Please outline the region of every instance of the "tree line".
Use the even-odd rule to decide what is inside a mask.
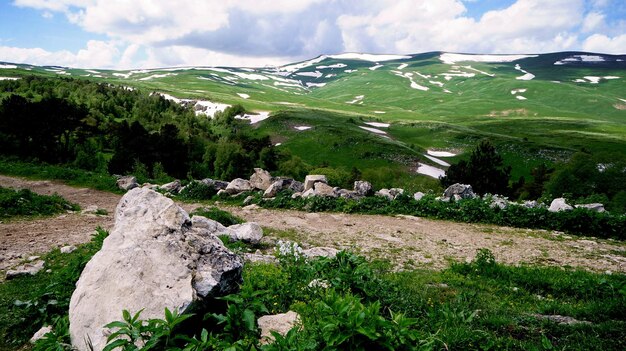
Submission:
[[[75,166],[87,170],[114,174],[139,173],[147,178],[159,178],[165,176],[180,178],[199,178],[210,177],[226,179],[249,176],[255,166],[272,171],[281,169],[285,175],[292,175],[285,165],[304,164],[301,160],[284,151],[279,152],[273,147],[269,136],[257,135],[247,126],[248,122],[233,118],[246,111],[242,106],[236,105],[216,114],[212,119],[202,115],[196,116],[193,109],[181,106],[160,96],[109,84],[68,78],[46,78],[31,76],[14,81],[0,81],[0,155],[17,157],[22,160]]]

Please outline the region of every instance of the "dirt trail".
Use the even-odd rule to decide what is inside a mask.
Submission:
[[[626,243],[609,240],[585,239],[547,231],[439,221],[407,216],[392,217],[388,216],[321,213],[258,209],[247,210],[239,207],[228,207],[227,210],[249,221],[254,221],[269,229],[268,233],[271,238],[284,238],[298,241],[309,246],[328,246],[354,249],[371,257],[388,258],[403,267],[420,267],[441,268],[448,265],[449,260],[472,260],[478,248],[488,248],[494,253],[498,261],[510,264],[531,263],[546,265],[579,267],[596,271],[626,272]],[[84,208],[94,205],[109,212],[106,216],[76,213],[65,214],[51,218],[0,223],[0,270],[4,270],[31,255],[48,251],[55,247],[89,241],[97,225],[109,230],[113,224],[113,213],[121,196],[91,189],[71,187],[54,181],[32,181],[12,177],[0,176],[0,186],[16,188],[28,188],[40,194],[58,194]],[[180,204],[188,211],[200,205]]]

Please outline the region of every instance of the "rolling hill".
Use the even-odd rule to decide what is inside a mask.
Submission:
[[[199,114],[210,115],[228,105],[241,104],[250,112],[244,117],[250,119],[258,133],[270,135],[275,145],[290,150],[312,164],[347,168],[356,167],[364,171],[364,177],[379,181],[381,186],[413,183],[418,188],[432,188],[436,177],[443,174],[448,164],[461,158],[481,139],[489,138],[496,144],[508,164],[513,165],[513,177],[528,176],[532,168],[541,163],[551,164],[568,159],[571,154],[582,149],[623,159],[626,157],[626,56],[578,52],[565,52],[535,55],[483,55],[431,52],[414,55],[379,55],[350,53],[335,55],[323,55],[313,59],[279,67],[250,68],[220,67],[182,67],[121,71],[0,63],[0,79],[14,79],[29,75],[55,76],[94,80],[160,94],[166,98],[190,105]],[[417,172],[427,177],[406,176]]]

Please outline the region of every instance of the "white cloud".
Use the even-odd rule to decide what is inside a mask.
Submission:
[[[588,13],[583,22],[582,32],[590,32],[595,30],[603,26],[604,26],[605,16],[603,13],[599,12],[592,12]]]
[[[405,54],[439,50],[446,51],[488,53],[531,53],[579,49],[617,52],[626,30],[626,21],[621,25],[606,18],[608,0],[518,0],[506,8],[485,12],[479,19],[467,15],[466,4],[474,0],[188,0],[14,0],[16,6],[33,8],[49,14],[60,13],[87,32],[107,35],[109,42],[97,41],[87,43],[85,49],[75,53],[64,51],[43,53],[43,58],[63,57],[69,63],[123,67],[147,67],[177,65],[260,65],[289,62],[313,57],[323,53],[336,53],[346,51]],[[35,49],[25,49],[35,56]]]
[[[58,65],[81,68],[110,68],[116,65],[116,59],[119,54],[117,47],[112,42],[106,42],[91,40],[87,43],[86,48],[79,50],[76,54],[66,50],[52,52],[39,48],[24,48],[4,46],[0,46],[0,59],[4,61],[19,63],[28,63],[38,65]]]
[[[583,43],[582,47],[584,51],[595,52],[609,53],[616,54],[626,54],[626,33],[615,37],[609,37],[605,35],[601,34],[594,34],[585,39]]]

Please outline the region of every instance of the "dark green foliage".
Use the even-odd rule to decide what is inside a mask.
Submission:
[[[216,207],[211,207],[209,208],[200,208],[195,210],[191,213],[192,217],[194,215],[202,216],[216,221],[220,223],[225,226],[244,223],[244,220]]]
[[[609,155],[601,155],[597,156],[581,152],[576,154],[565,164],[558,168],[546,186],[546,192],[550,198],[565,196],[575,202],[580,203],[584,202],[585,198],[591,200],[590,196],[601,196],[602,203],[611,211],[622,213],[626,213],[626,205],[623,199],[623,184],[626,184],[626,163],[617,161]]]
[[[178,195],[179,197],[186,200],[206,200],[210,199],[216,195],[217,191],[214,187],[198,181],[191,181]]]
[[[64,212],[68,210],[76,211],[80,209],[78,205],[70,203],[58,195],[49,196],[36,194],[27,189],[16,190],[0,187],[0,219],[5,219],[15,217],[46,216]]]
[[[509,193],[508,187],[511,170],[510,166],[504,166],[502,157],[497,152],[494,146],[488,141],[482,141],[471,154],[469,160],[462,160],[457,163],[450,166],[447,171],[445,176],[441,179],[442,186],[446,187],[456,183],[467,184],[471,184],[475,193],[482,194],[487,193],[505,195]]]
[[[334,212],[380,214],[392,215],[401,214],[471,223],[485,223],[524,228],[535,228],[562,231],[575,234],[626,240],[626,215],[606,213],[599,213],[580,208],[570,211],[550,212],[545,208],[528,208],[518,205],[510,205],[504,209],[492,206],[488,198],[484,200],[480,198],[446,202],[436,200],[433,195],[426,196],[418,201],[406,195],[402,195],[391,201],[383,197],[367,197],[360,200],[347,200],[343,198],[312,197],[307,199],[301,198],[292,199],[290,194],[281,192],[276,198],[270,201],[258,201],[258,205],[269,208],[275,208],[296,209],[317,212],[327,211]]]
[[[76,283],[85,265],[100,248],[104,239],[109,234],[98,227],[97,234],[91,242],[80,246],[70,254],[61,254],[58,248],[47,254],[41,256],[50,272],[43,271],[34,276],[18,277],[0,284],[0,350],[16,349],[26,343],[29,338],[42,326],[46,324],[61,325],[61,330],[56,330],[54,337],[67,343],[69,339],[62,331],[64,321],[59,319],[67,314],[70,299]]]

